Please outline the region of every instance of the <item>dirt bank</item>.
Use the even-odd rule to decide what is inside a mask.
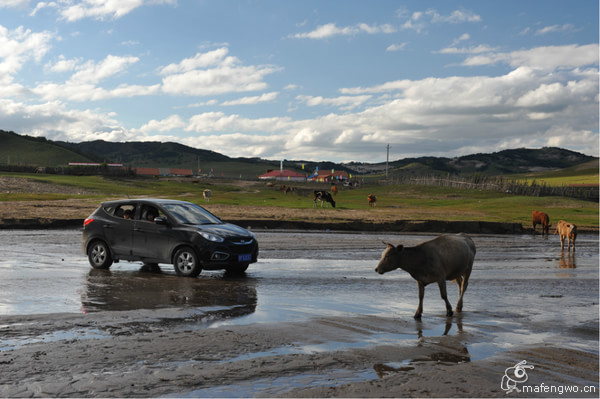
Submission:
[[[509,234],[525,232],[520,223],[510,223],[467,221],[410,220],[397,220],[386,214],[375,215],[367,210],[346,210],[342,213],[319,209],[294,209],[263,207],[246,207],[209,204],[202,204],[209,210],[228,222],[255,229],[286,229],[360,231],[404,232],[471,233]],[[81,226],[83,221],[98,205],[98,200],[82,199],[67,199],[69,200],[29,201],[10,201],[0,202],[0,228],[41,228],[74,227]]]

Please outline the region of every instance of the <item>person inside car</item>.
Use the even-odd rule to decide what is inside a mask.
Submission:
[[[144,220],[151,222],[154,222],[154,220],[158,215],[158,214],[154,208],[147,208],[145,212],[145,215]]]

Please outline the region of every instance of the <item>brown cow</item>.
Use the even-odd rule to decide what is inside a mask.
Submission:
[[[565,222],[564,220],[560,220],[557,225],[554,235],[558,233],[561,243],[561,250],[565,249],[564,248],[564,240],[567,239],[568,243],[568,250],[570,252],[571,242],[573,246],[573,251],[575,251],[575,242],[577,235],[577,226],[573,224]]]
[[[459,297],[456,307],[456,312],[461,312],[463,305],[463,296],[466,291],[474,260],[476,249],[474,242],[466,235],[459,234],[455,235],[443,235],[429,241],[424,242],[414,247],[405,247],[401,245],[395,246],[389,243],[382,254],[381,259],[375,270],[380,274],[399,268],[405,270],[418,282],[419,304],[414,319],[420,319],[423,311],[423,301],[425,286],[431,283],[437,282],[442,299],[446,302],[447,316],[453,316],[452,307],[447,298],[446,280],[456,280],[459,290]]]
[[[368,199],[368,203],[370,207],[375,207],[376,205],[377,199],[375,195],[373,194],[369,194],[367,198]]]
[[[542,228],[542,234],[544,234],[548,235],[550,224],[549,216],[545,213],[540,211],[534,210],[532,213],[532,219],[533,233],[535,234],[536,230],[536,226],[537,224],[541,224]]]

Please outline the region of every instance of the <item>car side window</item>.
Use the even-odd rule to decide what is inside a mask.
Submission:
[[[159,216],[163,216],[162,212],[161,212],[155,207],[147,205],[142,206],[142,211],[140,214],[140,221],[145,221],[149,222],[154,223],[154,219]]]
[[[114,211],[114,216],[118,218],[129,219],[133,219],[135,214],[135,205],[131,204],[125,204],[123,205],[117,206]]]

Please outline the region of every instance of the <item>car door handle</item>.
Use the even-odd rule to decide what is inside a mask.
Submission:
[[[112,225],[108,224],[104,224],[103,227],[106,228],[112,228]]]

